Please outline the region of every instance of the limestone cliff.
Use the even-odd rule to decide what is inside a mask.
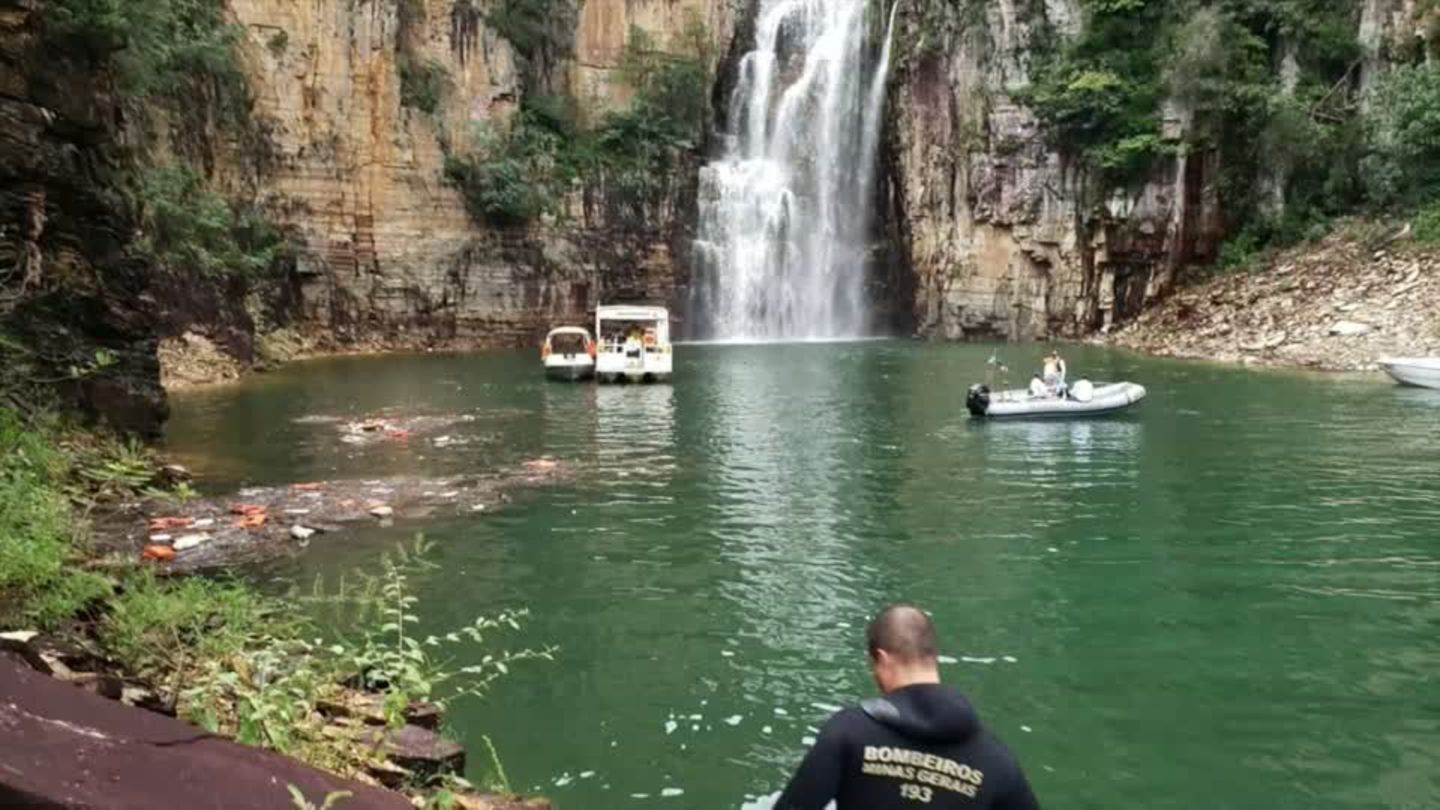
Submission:
[[[262,181],[262,192],[285,200],[282,216],[297,227],[304,241],[298,269],[304,319],[339,341],[381,339],[393,343],[507,344],[527,341],[553,323],[580,320],[600,300],[645,298],[669,301],[675,284],[674,245],[685,243],[689,184],[681,177],[669,202],[640,221],[618,222],[578,189],[566,217],[525,227],[485,227],[468,217],[461,195],[444,181],[445,148],[465,144],[480,127],[503,127],[525,93],[522,58],[469,0],[230,0],[235,16],[249,31],[248,61],[259,114],[268,118],[278,161]],[[724,50],[733,13],[720,0],[587,0],[577,11],[572,50],[541,83],[564,86],[589,120],[626,103],[629,94],[615,74],[633,25],[645,29],[661,48],[674,40],[692,19],[702,22],[713,52]],[[401,68],[405,59],[436,67],[449,83],[433,114],[402,105]]]
[[[1166,78],[1184,14],[1206,13],[1164,4],[997,0],[960,4],[922,1],[902,4],[890,103],[891,227],[914,275],[916,330],[925,335],[952,338],[990,335],[1017,338],[1081,335],[1133,317],[1172,284],[1179,270],[1213,260],[1222,241],[1259,219],[1278,223],[1294,211],[1293,189],[1305,143],[1343,139],[1340,121],[1361,128],[1369,90],[1394,60],[1422,61],[1437,18],[1412,0],[1367,0],[1353,4],[1322,4],[1301,12],[1309,28],[1276,22],[1268,28],[1211,10],[1214,36],[1198,37],[1204,81],[1220,80],[1243,51],[1252,62],[1245,92],[1270,94],[1251,122],[1269,116],[1263,125],[1248,126],[1220,102],[1200,112]],[[1080,149],[1055,138],[1029,103],[1039,65],[1081,40],[1096,13],[1122,14],[1139,9],[1139,19],[1166,20],[1167,31],[1140,25],[1089,43],[1076,64],[1105,66],[1107,57],[1144,54],[1144,37],[1160,42],[1149,70],[1160,99],[1151,109],[1158,119],[1151,144],[1157,157],[1140,176],[1110,183],[1091,162],[1076,159]],[[1364,180],[1353,174],[1327,181],[1328,217],[1355,209]],[[1249,137],[1249,165],[1236,163],[1234,144]],[[1280,5],[1251,4],[1257,17],[1286,13]],[[1330,171],[1327,158],[1311,156],[1311,177]],[[1293,108],[1292,125],[1274,116]],[[1306,96],[1296,94],[1303,71]]]
[[[1082,14],[1075,0],[1023,4],[1010,0],[994,0],[978,8],[925,3],[902,8],[898,41],[908,43],[892,81],[892,216],[914,273],[916,325],[920,334],[949,338],[988,336],[1019,338],[1080,334],[1136,312],[1184,263],[1211,257],[1220,235],[1213,189],[1215,163],[1200,153],[1168,161],[1143,184],[1105,196],[1094,175],[1045,143],[1035,115],[1014,96],[1030,83],[1029,68],[1041,29],[1068,37],[1080,29]],[[1167,109],[1166,135],[1178,141],[1190,121],[1184,109]]]

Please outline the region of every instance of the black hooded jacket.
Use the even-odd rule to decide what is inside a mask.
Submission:
[[[982,728],[975,710],[959,691],[936,683],[910,686],[841,711],[828,720],[794,777],[773,807],[777,810],[821,810],[833,799],[839,810],[952,810],[1038,810],[1038,804],[1019,765],[1007,748]]]

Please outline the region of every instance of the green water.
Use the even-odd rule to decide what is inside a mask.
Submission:
[[[427,629],[439,630],[509,605],[532,609],[524,641],[560,645],[559,658],[503,682],[486,704],[459,707],[451,719],[464,738],[491,735],[516,787],[548,793],[562,810],[647,806],[731,808],[780,786],[828,709],[869,692],[861,647],[864,618],[888,600],[912,600],[934,611],[947,660],[943,676],[972,694],[988,724],[1018,752],[1047,808],[1437,808],[1440,793],[1440,391],[1405,390],[1371,376],[1322,377],[1153,360],[1077,346],[1066,353],[1073,376],[1141,381],[1151,394],[1138,412],[1106,421],[974,424],[963,413],[964,392],[995,347],[888,343],[679,348],[674,386],[604,388],[543,382],[533,353],[336,359],[302,364],[230,388],[176,397],[170,445],[218,487],[326,478],[466,472],[547,453],[582,464],[581,478],[488,515],[427,525],[440,567],[422,580]],[[445,432],[472,442],[440,450],[424,442],[360,450],[337,442],[333,426],[295,423],[306,414],[356,414],[387,407],[478,416]],[[267,576],[304,577],[363,566],[416,529],[414,523],[319,538],[299,561],[272,567]],[[1039,347],[1003,348],[1015,369],[1038,363]]]

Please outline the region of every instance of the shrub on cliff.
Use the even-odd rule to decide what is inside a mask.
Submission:
[[[184,166],[151,170],[142,180],[142,232],[139,246],[157,262],[173,270],[192,273],[209,279],[248,278],[270,273],[287,248],[282,233],[260,212],[251,206],[235,205],[208,189],[199,175]]]
[[[1362,163],[1367,192],[1376,204],[1411,206],[1440,198],[1440,65],[1397,66],[1377,85],[1366,127],[1366,154]]]

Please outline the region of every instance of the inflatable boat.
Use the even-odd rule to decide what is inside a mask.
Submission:
[[[972,385],[967,395],[966,406],[972,416],[983,418],[1030,418],[1099,416],[1120,412],[1136,404],[1147,395],[1143,386],[1131,382],[1093,383],[1087,380],[1079,380],[1063,395],[1035,395],[1024,389],[992,391],[988,386],[981,384]]]

